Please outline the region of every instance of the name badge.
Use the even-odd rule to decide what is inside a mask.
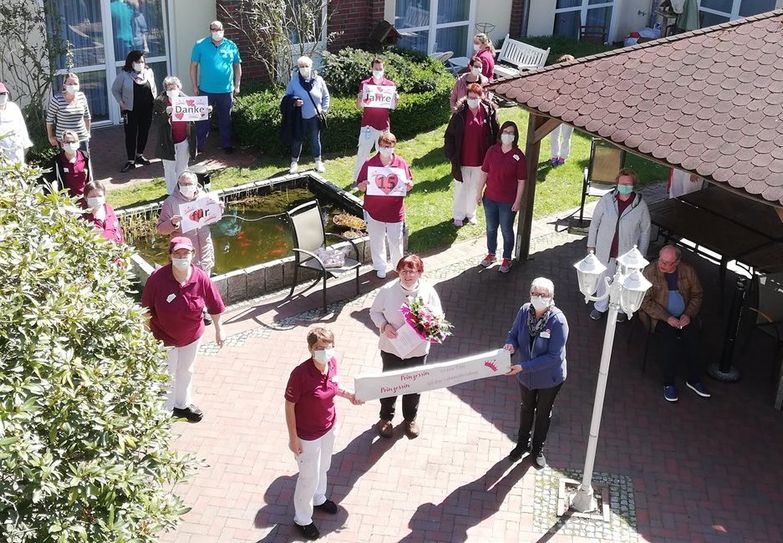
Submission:
[[[334,375],[331,379],[332,382],[336,384],[340,383],[339,382],[339,377],[338,375]]]
[[[515,155],[512,155],[515,160],[517,161],[521,160],[520,159],[519,155],[513,154]]]
[[[176,297],[176,294],[172,293],[167,296],[166,301],[167,303],[171,303]]]
[[[63,170],[64,173],[69,173],[69,169],[64,167]]]
[[[551,335],[550,330],[545,330],[540,333],[540,337],[545,339],[549,339]]]

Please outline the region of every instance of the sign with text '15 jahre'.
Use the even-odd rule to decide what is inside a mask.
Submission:
[[[202,96],[191,97],[185,96],[180,96],[173,99],[172,104],[172,112],[171,119],[175,121],[199,121],[208,119],[208,96]]]
[[[505,374],[510,369],[510,353],[503,348],[451,361],[418,366],[411,368],[371,375],[361,375],[355,378],[355,393],[357,399],[364,401],[393,396],[416,393],[443,388],[466,382]]]

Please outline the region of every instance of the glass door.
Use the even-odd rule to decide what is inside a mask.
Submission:
[[[700,27],[710,26],[719,24],[742,17],[754,15],[775,9],[776,0],[701,0],[699,8],[699,15]]]
[[[438,52],[453,51],[454,56],[467,56],[471,50],[472,36],[470,30],[473,26],[475,3],[471,0],[397,0],[395,7],[395,26],[401,34],[398,46],[416,50],[430,54]]]
[[[557,0],[554,20],[553,35],[579,38],[580,26],[596,26],[604,28],[610,42],[611,41],[612,31],[613,0]]]

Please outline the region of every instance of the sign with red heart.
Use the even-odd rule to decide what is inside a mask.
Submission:
[[[362,102],[365,107],[369,107],[385,109],[392,109],[396,101],[396,86],[390,85],[375,85],[365,84],[363,91]]]
[[[172,115],[176,120],[185,122],[207,120],[209,107],[208,102],[208,97],[204,96],[192,97],[180,96],[172,99]]]
[[[407,186],[408,180],[405,172],[402,168],[390,167],[368,167],[368,184],[366,194],[376,196],[394,196],[401,197],[407,195]]]
[[[222,218],[223,209],[220,202],[217,197],[210,193],[190,202],[185,202],[179,205],[179,214],[182,218],[181,227],[183,233],[214,223]]]

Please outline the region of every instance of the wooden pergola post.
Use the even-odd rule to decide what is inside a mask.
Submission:
[[[535,196],[537,170],[540,152],[540,144],[544,137],[561,124],[560,120],[539,115],[530,111],[526,140],[525,155],[527,162],[527,176],[524,188],[522,202],[519,212],[517,228],[517,238],[515,246],[515,261],[525,261],[529,259],[533,211]]]

